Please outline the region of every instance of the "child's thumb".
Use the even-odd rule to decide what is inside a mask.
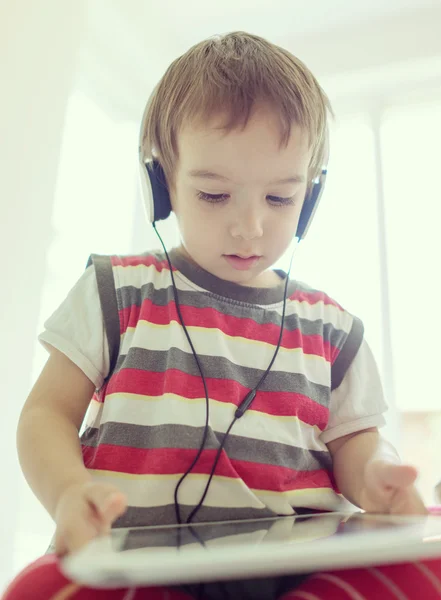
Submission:
[[[125,495],[114,489],[110,490],[105,488],[101,488],[97,486],[88,490],[87,494],[89,502],[93,505],[98,517],[103,521],[105,525],[111,525],[119,516],[123,514],[127,507],[127,501]]]
[[[405,488],[413,484],[417,477],[417,471],[413,466],[400,464],[385,464],[381,474],[383,483],[386,487],[399,488]]]

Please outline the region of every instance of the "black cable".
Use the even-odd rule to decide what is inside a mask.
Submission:
[[[188,525],[202,506],[212,480],[223,449],[229,434],[236,421],[242,417],[253,401],[258,390],[266,378],[275,360],[279,350],[282,339],[286,308],[287,290],[295,248],[291,256],[291,258],[285,282],[283,307],[279,338],[274,354],[267,368],[257,384],[246,396],[238,407],[235,412],[234,418],[226,432],[217,453],[206,485],[202,496],[198,504],[191,512],[186,521]],[[174,278],[172,265],[164,243],[156,227],[155,222],[152,224],[164,250],[166,256],[170,271],[176,308],[180,321],[194,356],[203,383],[206,400],[206,418],[204,432],[202,442],[195,458],[190,466],[177,483],[174,494],[175,510],[178,525],[182,524],[178,499],[178,494],[179,488],[186,476],[192,471],[204,449],[208,434],[209,414],[209,405],[208,390],[202,368],[190,337],[186,327],[181,313],[177,289]]]
[[[182,524],[178,499],[178,494],[179,488],[185,478],[193,469],[204,449],[208,434],[209,412],[209,405],[208,392],[204,375],[203,374],[202,368],[182,317],[178,296],[177,289],[174,278],[172,265],[167,251],[161,236],[157,230],[154,221],[152,225],[162,245],[168,262],[172,281],[176,308],[180,321],[191,348],[199,370],[203,384],[206,398],[206,419],[203,437],[198,453],[190,466],[177,483],[174,494],[175,511],[178,524]]]
[[[202,496],[197,506],[192,511],[187,519],[187,523],[191,523],[194,516],[201,507],[206,496],[217,466],[219,460],[229,434],[236,421],[241,418],[253,401],[258,389],[267,376],[275,360],[281,343],[283,332],[283,328],[286,309],[286,302],[287,286],[289,279],[289,275],[291,268],[294,252],[292,253],[291,259],[289,268],[285,283],[284,294],[284,299],[280,332],[277,346],[271,361],[265,372],[253,390],[247,394],[247,395],[236,410],[234,418],[227,430],[218,451],[208,480]]]

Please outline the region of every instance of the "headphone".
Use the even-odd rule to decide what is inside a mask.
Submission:
[[[209,429],[209,398],[207,386],[202,367],[182,317],[171,261],[162,239],[156,228],[156,222],[167,218],[172,211],[169,193],[166,182],[165,174],[159,161],[146,158],[143,148],[143,139],[145,128],[145,123],[148,111],[146,106],[141,125],[139,139],[139,159],[141,190],[145,214],[147,219],[152,225],[162,245],[168,262],[173,288],[176,309],[185,335],[189,343],[199,371],[204,388],[206,404],[206,417],[203,437],[198,451],[192,463],[181,477],[175,488],[174,499],[176,518],[178,524],[182,524],[178,493],[181,485],[198,461],[204,449]],[[233,418],[225,434],[217,452],[208,480],[201,498],[198,504],[190,513],[186,520],[187,524],[191,523],[196,514],[200,509],[206,496],[222,452],[229,434],[236,421],[243,416],[252,403],[258,390],[266,378],[277,356],[282,339],[285,314],[287,289],[294,252],[293,252],[285,281],[283,308],[278,342],[273,356],[267,368],[254,388],[248,393],[235,410]],[[303,204],[295,236],[300,241],[305,238],[318,206],[324,187],[327,174],[327,164],[322,169],[321,174],[311,182]]]
[[[172,211],[169,192],[167,186],[165,174],[159,161],[146,159],[142,147],[142,140],[140,138],[139,150],[139,157],[140,177],[144,209],[148,222],[153,224],[158,221],[166,219]],[[318,206],[323,192],[327,173],[327,166],[324,166],[319,176],[312,181],[304,200],[297,227],[295,236],[299,241],[305,238]],[[141,138],[143,129],[141,129],[140,137]]]

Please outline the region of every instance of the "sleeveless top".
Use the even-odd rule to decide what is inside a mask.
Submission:
[[[134,256],[91,256],[89,263],[94,265],[111,359],[111,369],[101,388],[95,392],[88,411],[81,439],[84,462],[97,481],[112,483],[128,496],[128,510],[113,526],[118,527],[175,523],[174,487],[192,463],[203,440],[207,409],[203,384],[195,360],[178,315],[168,262],[162,252],[150,252]],[[235,422],[228,437],[203,504],[194,521],[209,521],[266,517],[295,514],[304,509],[341,510],[345,503],[333,480],[331,457],[321,436],[328,424],[331,392],[339,386],[363,339],[363,324],[324,293],[290,279],[288,286],[283,336],[275,362],[244,416]],[[272,359],[279,337],[286,275],[280,271],[280,285],[273,288],[249,288],[221,280],[187,260],[175,249],[170,254],[181,313],[204,373],[208,392],[208,431],[202,455],[181,486],[178,497],[183,521],[200,500],[219,447],[240,403],[260,379]]]

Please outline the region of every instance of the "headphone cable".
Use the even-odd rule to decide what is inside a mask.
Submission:
[[[282,315],[279,338],[275,352],[267,368],[257,384],[245,397],[236,410],[234,417],[227,430],[224,436],[221,444],[217,452],[215,460],[202,496],[198,504],[191,512],[186,521],[187,524],[191,523],[193,518],[200,509],[206,496],[228,436],[233,426],[238,419],[242,417],[253,401],[258,390],[266,378],[274,362],[280,347],[283,334],[283,330],[286,308],[287,290],[293,258],[298,244],[296,244],[291,256],[289,267],[286,277],[284,291],[284,295]],[[164,243],[154,221],[152,225],[157,235],[164,250],[170,271],[176,309],[178,315],[186,337],[189,343],[199,371],[203,384],[205,394],[206,406],[206,417],[203,437],[197,454],[187,471],[180,478],[175,488],[174,497],[176,519],[178,524],[182,524],[178,495],[179,488],[186,477],[191,472],[198,461],[204,449],[208,435],[209,415],[209,404],[208,391],[202,367],[188,332],[182,316],[172,265]]]

